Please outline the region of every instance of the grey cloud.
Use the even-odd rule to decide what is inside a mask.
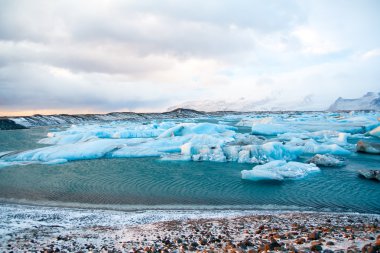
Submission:
[[[100,44],[115,41],[121,42],[132,47],[141,54],[171,54],[183,57],[191,56],[208,57],[230,54],[254,49],[254,37],[256,32],[269,33],[288,29],[304,20],[305,14],[300,10],[300,6],[294,1],[283,3],[279,1],[268,1],[266,5],[256,1],[227,1],[223,3],[216,1],[203,2],[199,1],[183,2],[172,1],[154,2],[134,2],[112,1],[113,5],[105,5],[100,1],[87,2],[67,1],[39,1],[40,5],[29,1],[4,1],[1,11],[0,38],[7,40],[31,40],[48,44],[66,40],[71,43],[86,42],[96,42]]]
[[[0,110],[12,108],[93,108],[101,110],[116,110],[120,108],[141,108],[145,107],[166,108],[173,101],[178,102],[218,96],[222,99],[234,93],[235,98],[256,93],[256,89],[269,95],[281,91],[301,98],[312,93],[314,102],[321,96],[331,99],[339,92],[339,96],[348,96],[378,87],[378,57],[357,63],[357,56],[380,47],[380,35],[375,31],[380,25],[378,1],[303,1],[299,0],[281,1],[274,0],[262,1],[257,0],[217,1],[176,1],[172,0],[154,1],[132,1],[112,0],[108,1],[40,0],[0,0]],[[316,31],[323,41],[331,42],[335,48],[320,55],[304,53],[305,45],[293,32],[300,27]],[[48,72],[55,68],[59,71],[68,72],[55,75]],[[327,94],[320,87],[335,87]],[[318,41],[310,46],[320,46]]]
[[[69,81],[54,77],[39,66],[21,65],[14,65],[0,70],[0,76],[3,76],[0,80],[0,108],[27,110],[31,108],[36,109],[63,109],[80,108],[90,108],[94,110],[109,111],[121,110],[126,108],[131,109],[140,109],[146,106],[165,106],[169,98],[155,98],[148,101],[130,88],[129,93],[121,94],[121,90],[113,88],[112,85],[98,87],[86,81]],[[122,92],[128,92],[128,88]],[[108,87],[110,91],[104,90]]]
[[[306,14],[303,5],[298,1],[278,1],[270,0],[265,2],[265,4],[258,0],[246,1],[239,0],[237,1],[224,1],[222,2],[217,0],[205,1],[196,0],[196,1],[181,2],[168,0],[158,2],[151,0],[149,1],[142,1],[126,4],[126,8],[133,8],[139,11],[154,13],[172,17],[179,20],[196,21],[206,23],[211,23],[222,26],[235,25],[239,27],[250,28],[265,33],[287,29],[306,20]]]

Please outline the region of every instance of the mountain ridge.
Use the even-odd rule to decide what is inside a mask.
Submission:
[[[357,110],[373,110],[380,111],[380,93],[372,92],[367,92],[365,95],[359,98],[349,99],[347,99],[340,97],[328,108],[328,111],[336,111]]]

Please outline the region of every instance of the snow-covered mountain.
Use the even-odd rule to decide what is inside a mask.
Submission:
[[[127,121],[140,121],[156,119],[164,119],[187,118],[195,118],[205,116],[207,113],[186,109],[177,108],[177,109],[168,112],[160,113],[146,113],[124,112],[114,112],[106,114],[88,114],[70,115],[66,114],[48,115],[18,116],[20,117],[0,117],[0,130],[20,129],[24,128],[40,126],[66,125],[71,124],[78,124],[98,122]]]
[[[370,92],[366,93],[363,97],[355,99],[345,99],[341,97],[338,98],[329,108],[330,111],[354,110],[380,110],[380,93]]]
[[[316,105],[313,100],[313,95],[310,94],[299,100],[294,101],[290,102],[289,101],[273,97],[269,97],[259,100],[253,100],[242,98],[235,100],[206,100],[188,101],[168,108],[168,110],[172,110],[176,108],[184,108],[193,110],[210,112],[223,111],[249,112],[256,111],[308,111],[319,110],[322,108],[320,105]]]

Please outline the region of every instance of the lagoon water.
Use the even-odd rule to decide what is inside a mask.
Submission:
[[[380,186],[379,182],[358,178],[357,169],[370,168],[379,168],[380,156],[353,153],[347,158],[347,166],[340,168],[322,168],[320,173],[315,173],[299,180],[271,181],[261,181],[257,182],[242,180],[240,171],[253,168],[251,164],[203,162],[179,161],[163,161],[158,158],[130,158],[85,160],[53,165],[33,164],[21,166],[8,166],[0,169],[0,199],[4,202],[11,202],[63,206],[75,206],[110,209],[214,209],[243,209],[333,211],[372,213],[380,213]],[[23,130],[0,131],[0,152],[11,150],[25,150],[45,146],[36,142],[47,135],[49,128],[41,127]]]

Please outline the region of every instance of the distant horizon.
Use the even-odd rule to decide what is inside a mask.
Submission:
[[[240,112],[244,113],[257,112],[275,112],[273,113],[280,112],[325,112],[329,111],[329,106],[324,109],[308,110],[298,110],[294,109],[286,110],[287,109],[281,110],[250,110],[246,111],[240,110],[213,110],[213,111],[193,109],[184,107],[178,107],[172,108],[170,107],[165,110],[161,111],[153,111],[145,110],[147,111],[132,110],[116,111],[96,112],[92,112],[88,111],[82,112],[69,111],[65,112],[60,111],[54,112],[56,111],[41,111],[35,112],[31,111],[27,112],[19,112],[16,114],[2,114],[0,111],[0,117],[24,117],[39,115],[47,116],[54,115],[66,115],[64,114],[71,115],[104,115],[114,113],[140,113],[144,114],[155,113],[165,113],[174,111],[182,109],[183,110],[188,110],[208,113],[221,112],[234,112],[238,113]],[[336,110],[339,111],[372,111],[369,109],[361,109],[357,110],[353,109],[354,110]],[[338,97],[335,101],[338,99],[342,97]]]

